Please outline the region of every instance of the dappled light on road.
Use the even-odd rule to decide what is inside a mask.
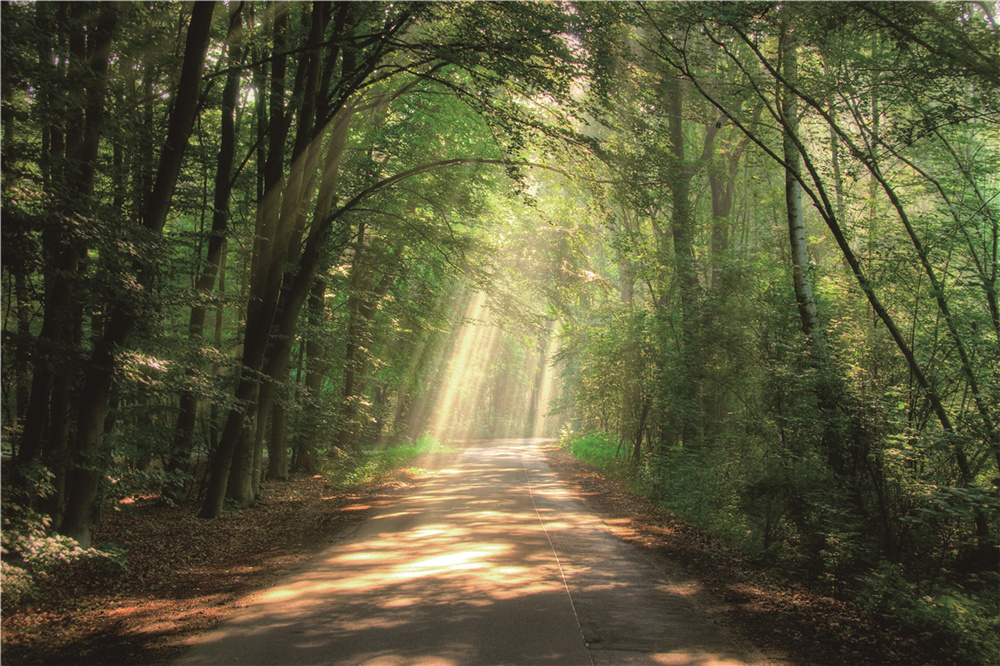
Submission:
[[[284,585],[259,595],[247,610],[206,639],[181,662],[186,664],[227,662],[278,663],[445,664],[738,663],[732,653],[719,649],[720,640],[703,617],[680,618],[677,600],[628,547],[619,542],[555,479],[537,448],[528,443],[507,442],[463,450],[458,463],[424,482],[417,491],[341,537],[340,542]],[[656,600],[666,594],[669,604]]]

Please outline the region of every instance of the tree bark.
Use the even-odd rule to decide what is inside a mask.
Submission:
[[[306,360],[305,388],[307,413],[304,418],[306,424],[310,424],[297,439],[292,464],[293,469],[314,474],[317,465],[316,454],[319,438],[319,432],[314,417],[325,378],[330,366],[325,347],[322,341],[322,330],[327,318],[325,305],[326,281],[319,277],[315,282],[310,294],[308,305],[309,333],[305,348]]]
[[[669,75],[666,81],[668,111],[668,124],[672,157],[670,170],[671,236],[673,243],[674,270],[680,294],[682,339],[680,353],[683,376],[678,381],[679,418],[681,422],[681,434],[684,442],[690,444],[697,438],[699,431],[699,372],[697,368],[696,351],[693,346],[699,285],[695,265],[694,246],[695,220],[690,201],[690,183],[693,173],[686,163],[684,140],[684,89],[682,79]]]
[[[811,281],[802,202],[801,175],[801,159],[798,149],[798,96],[793,90],[797,80],[798,62],[798,41],[796,29],[788,24],[783,22],[781,44],[783,74],[788,84],[782,87],[780,109],[783,128],[783,155],[785,162],[785,195],[794,289],[802,330],[813,341],[819,333],[820,327]]]

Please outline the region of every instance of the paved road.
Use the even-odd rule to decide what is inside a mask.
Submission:
[[[748,664],[746,654],[725,639],[684,597],[671,591],[661,572],[630,546],[620,541],[556,478],[537,445],[529,440],[507,440],[464,450],[458,460],[380,514],[340,537],[339,542],[281,585],[263,593],[219,628],[202,636],[177,663],[186,666],[205,664],[334,664],[413,665],[552,664]]]

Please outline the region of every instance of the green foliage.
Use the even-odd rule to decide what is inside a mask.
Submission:
[[[739,470],[732,468],[731,462],[727,462],[728,454],[722,449],[696,446],[692,447],[677,447],[661,451],[649,456],[644,462],[641,471],[642,484],[638,487],[641,492],[655,499],[678,515],[708,531],[725,537],[739,545],[744,545],[742,528],[746,520],[735,510],[738,499],[734,478],[738,478]]]
[[[1000,615],[997,611],[997,598],[987,599],[972,596],[956,588],[950,587],[936,588],[926,592],[907,580],[897,565],[884,562],[862,578],[862,592],[859,596],[870,612],[898,624],[913,634],[917,640],[933,646],[940,663],[969,664],[990,664],[1000,662]]]
[[[399,470],[407,468],[418,456],[450,453],[456,450],[443,445],[432,436],[425,434],[412,443],[395,445],[380,449],[349,452],[338,451],[327,457],[328,461],[322,472],[332,484],[344,488],[379,482]]]
[[[592,464],[605,471],[611,472],[621,464],[620,447],[610,436],[600,431],[590,431],[584,434],[573,435],[571,431],[563,431],[560,442],[563,447],[568,449],[576,457]]]
[[[26,499],[32,496],[44,497],[54,492],[51,482],[54,477],[50,471],[38,464],[24,470],[27,491],[10,490],[10,484],[4,485],[2,529],[0,533],[0,582],[2,586],[4,604],[17,605],[38,596],[40,579],[58,575],[72,565],[83,562],[97,563],[111,571],[127,567],[123,553],[113,549],[81,548],[75,539],[53,533],[50,517],[33,509]]]

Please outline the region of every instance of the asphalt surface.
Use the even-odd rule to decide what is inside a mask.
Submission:
[[[751,664],[748,653],[730,641],[631,546],[617,539],[554,475],[538,445],[530,440],[503,440],[464,449],[459,459],[378,515],[341,535],[337,543],[280,585],[262,593],[220,627],[201,636],[177,664],[371,664],[376,665],[595,664]]]

